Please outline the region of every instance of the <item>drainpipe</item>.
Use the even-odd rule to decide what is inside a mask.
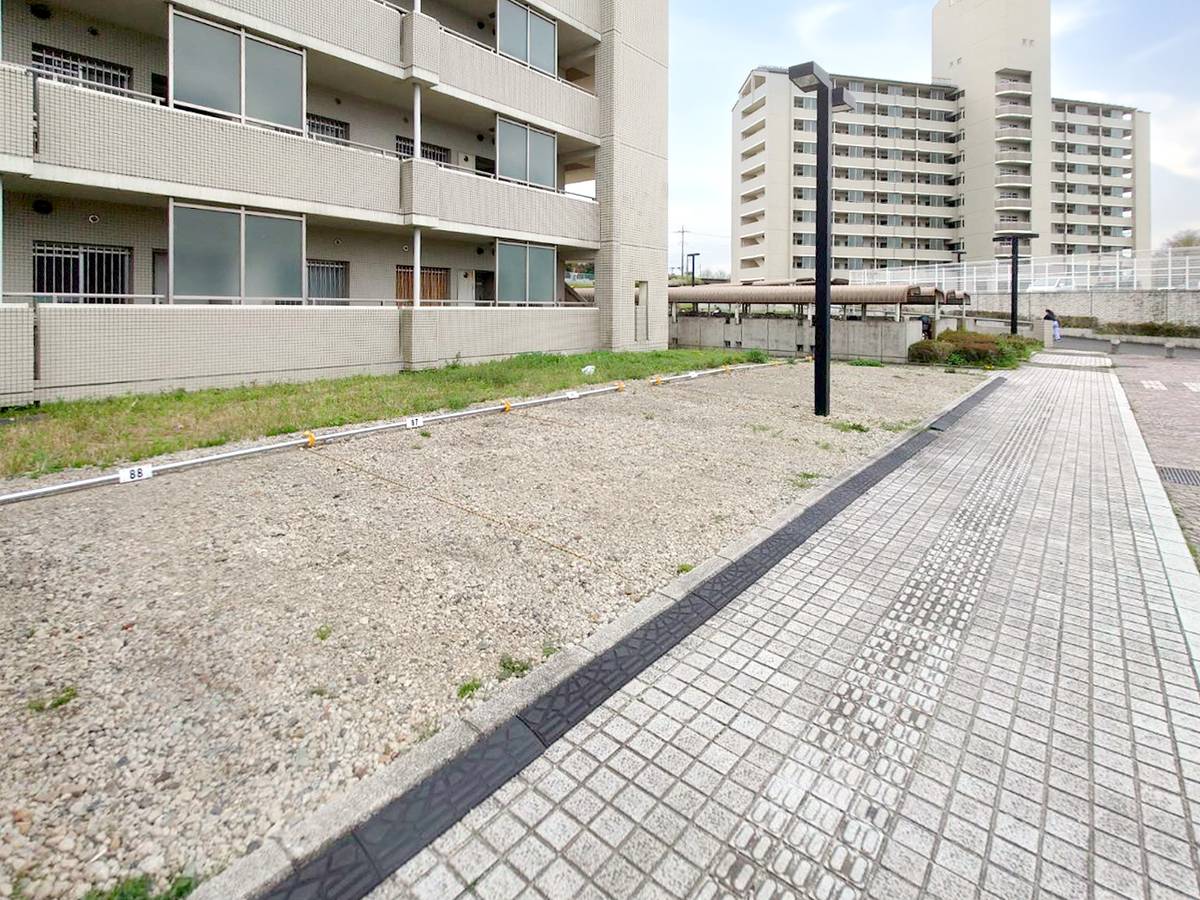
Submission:
[[[422,229],[414,226],[413,239],[413,306],[418,309],[421,305],[421,276],[422,264],[421,260],[422,250]]]

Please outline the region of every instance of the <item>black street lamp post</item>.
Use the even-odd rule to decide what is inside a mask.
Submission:
[[[789,78],[802,92],[816,92],[817,126],[815,287],[815,414],[824,417],[830,415],[831,334],[832,233],[832,114],[836,111],[850,111],[854,106],[853,97],[841,87],[835,88],[828,74],[813,61],[789,68]]]
[[[1011,245],[1011,260],[1010,283],[1011,304],[1010,319],[1010,335],[1017,336],[1019,329],[1019,283],[1020,261],[1020,242],[1024,239],[1036,239],[1039,235],[1029,231],[998,231],[994,237],[997,242],[1008,240]]]

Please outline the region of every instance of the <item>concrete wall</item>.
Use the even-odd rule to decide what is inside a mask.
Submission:
[[[811,353],[816,342],[813,326],[791,318],[743,318],[740,323],[719,317],[694,317],[684,316],[671,323],[671,347],[691,348],[761,349],[776,355],[791,356]],[[922,338],[921,325],[917,320],[894,321],[879,319],[862,321],[833,321],[831,353],[835,359],[875,359],[886,362],[906,363],[908,347]]]
[[[400,312],[396,309],[327,309],[314,307],[84,306],[57,305],[38,308],[38,355],[40,370],[35,395],[42,401],[240,385],[306,381],[360,374],[385,374],[399,371],[403,366],[400,343]]]
[[[1051,308],[1060,316],[1096,317],[1102,322],[1156,322],[1186,325],[1200,325],[1200,291],[1083,291],[1030,294],[1021,294],[1019,310],[1022,318],[1041,318],[1046,308]],[[1007,311],[1011,302],[1008,294],[977,294],[972,296],[971,309],[990,312]]]
[[[444,308],[440,309],[405,309],[401,311],[401,330],[407,367],[414,369],[433,368],[453,362],[476,363],[531,352],[564,353],[587,352],[601,348],[600,314],[596,308],[577,309],[563,308]]]
[[[34,401],[34,315],[30,308],[22,306],[0,306],[0,407],[24,405]]]
[[[300,382],[365,374],[392,374],[403,370],[433,368],[455,362],[471,364],[532,352],[565,353],[589,352],[601,348],[600,312],[594,308],[435,308],[431,309],[284,307],[139,306],[45,305],[36,308],[12,304],[0,306],[0,407],[63,400],[259,384]]]

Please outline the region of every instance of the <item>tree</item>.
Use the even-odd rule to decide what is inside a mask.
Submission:
[[[1164,243],[1163,248],[1165,250],[1193,248],[1200,248],[1200,229],[1186,229],[1176,233]]]

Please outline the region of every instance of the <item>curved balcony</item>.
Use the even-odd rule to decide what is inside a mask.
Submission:
[[[1031,119],[1033,114],[1032,106],[1020,104],[1002,104],[997,105],[995,115],[997,119],[1013,118],[1016,119]]]
[[[997,163],[1007,163],[1032,165],[1032,153],[1028,151],[1006,150],[1002,150],[997,152],[995,159]]]
[[[999,211],[1028,211],[1032,209],[1032,200],[1029,198],[998,198],[995,202],[995,209]]]
[[[995,140],[999,142],[1008,140],[1026,142],[1032,142],[1033,135],[1032,129],[1017,127],[1011,127],[998,129],[995,136]]]
[[[999,80],[996,85],[996,97],[1031,97],[1033,92],[1031,83],[1025,82],[1006,80]]]

